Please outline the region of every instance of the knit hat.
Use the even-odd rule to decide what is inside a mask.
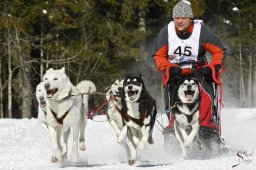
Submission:
[[[180,17],[187,18],[193,18],[193,14],[191,6],[191,3],[189,1],[183,0],[181,1],[174,6],[172,16],[174,18]]]

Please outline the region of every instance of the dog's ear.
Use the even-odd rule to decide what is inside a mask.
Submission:
[[[123,80],[123,77],[122,76],[118,76],[118,80],[121,81]]]
[[[130,76],[130,74],[129,74],[125,76],[123,80],[123,88],[126,81]]]
[[[143,77],[141,73],[139,76],[139,78],[144,85],[143,81]]]
[[[142,74],[139,75],[139,80],[141,81],[142,85],[142,86],[145,90],[146,88],[144,83]]]
[[[182,84],[186,79],[186,77],[179,77],[177,81],[179,83],[177,84]]]
[[[199,82],[196,78],[192,78],[197,85],[199,84]]]
[[[58,97],[58,100],[61,100],[69,96],[71,92],[72,88],[73,85],[72,85],[70,81],[66,76],[66,80],[67,80],[65,84],[63,89],[61,91]]]
[[[124,79],[120,79],[120,81],[123,87],[124,81]]]
[[[63,73],[65,73],[65,67],[63,67],[59,70]]]
[[[53,68],[49,68],[51,69],[46,70],[46,73],[50,71],[53,71]]]
[[[129,74],[125,76],[125,80],[126,79],[132,75]]]

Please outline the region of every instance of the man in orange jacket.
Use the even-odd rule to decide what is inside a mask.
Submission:
[[[217,112],[214,103],[214,91],[213,86],[214,82],[220,85],[219,75],[218,74],[219,70],[224,68],[225,48],[221,42],[212,31],[199,20],[193,20],[193,14],[190,2],[186,1],[181,1],[174,6],[172,16],[173,20],[165,26],[163,27],[155,41],[153,52],[153,57],[156,63],[158,70],[163,74],[163,85],[170,95],[168,95],[167,104],[168,108],[174,103],[171,101],[173,93],[171,92],[177,81],[180,76],[192,75],[196,69],[200,76],[196,78],[202,83],[203,89],[201,95],[200,118],[200,124],[199,137],[206,139],[213,139],[220,140],[219,129],[217,122]],[[206,56],[206,51],[212,55],[211,62],[208,63]],[[171,118],[168,128],[173,128],[173,118]],[[188,63],[181,66],[180,63]],[[188,64],[191,62],[199,64]]]

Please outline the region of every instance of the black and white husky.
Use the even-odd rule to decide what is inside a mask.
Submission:
[[[137,155],[137,148],[144,149],[146,142],[153,144],[154,142],[152,136],[152,132],[157,112],[156,109],[156,102],[149,94],[146,90],[144,83],[141,76],[137,77],[138,76],[129,76],[125,78],[123,84],[123,88],[124,92],[122,98],[122,106],[121,113],[124,124],[124,126],[118,137],[118,142],[121,142],[127,135],[126,141],[128,145],[129,149],[129,155],[130,157],[128,161],[129,165],[133,165],[135,163]]]
[[[195,79],[191,77],[185,77],[180,80],[179,85],[178,85],[176,90],[174,90],[175,95],[174,96],[173,106],[171,106],[171,111],[174,117],[174,128],[176,137],[180,144],[182,151],[183,159],[187,158],[187,153],[186,146],[189,146],[194,140],[198,133],[200,124],[199,119],[200,94],[198,81]],[[200,143],[196,140],[195,141],[198,142],[198,145],[200,149],[201,147]]]

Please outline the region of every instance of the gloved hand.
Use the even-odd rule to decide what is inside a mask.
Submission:
[[[198,59],[199,64],[203,66],[204,65],[208,64],[208,61],[206,56],[199,56]]]
[[[209,81],[213,81],[212,76],[212,69],[210,68],[211,67],[206,66],[202,67],[201,71],[202,75],[203,76],[205,80]]]
[[[172,66],[171,68],[170,66],[169,73],[170,77],[170,81],[176,80],[180,78],[182,75],[182,69],[178,66]]]
[[[202,67],[201,71],[203,75],[205,80],[213,81],[212,74],[212,69],[210,67],[206,66]],[[221,70],[221,65],[216,65],[214,66],[215,68],[215,75],[217,78],[220,68]]]

